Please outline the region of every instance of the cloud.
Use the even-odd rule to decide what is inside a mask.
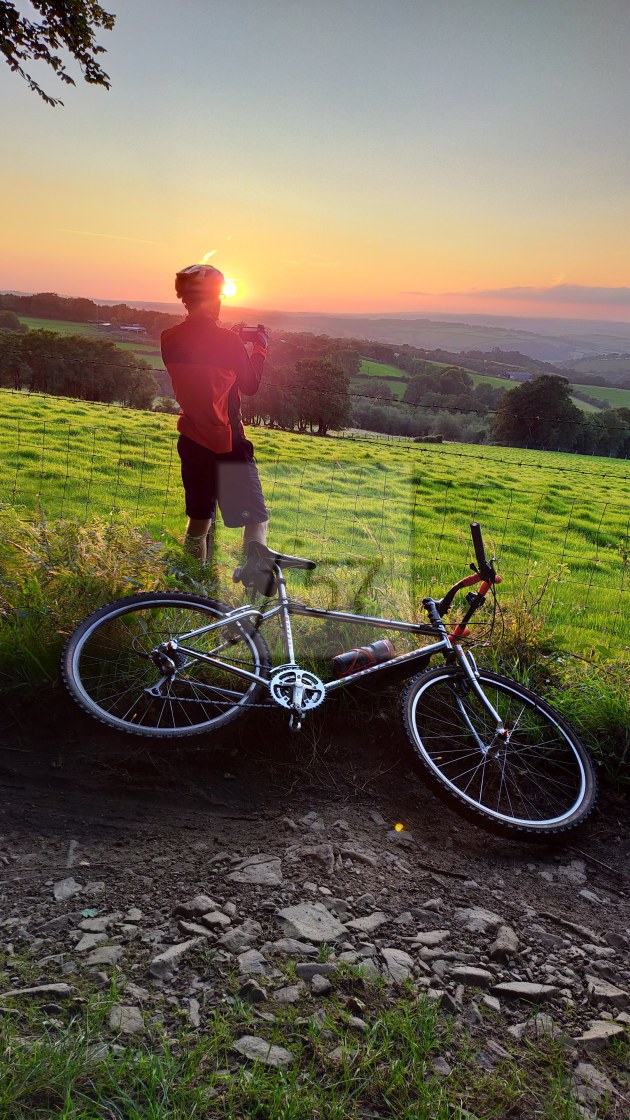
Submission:
[[[103,233],[91,231],[85,231],[68,229],[61,227],[57,227],[57,232],[62,232],[77,235],[119,240],[129,242],[165,246],[166,243],[150,240],[128,237],[107,233]]]
[[[453,296],[463,296],[511,300],[531,300],[555,303],[582,303],[619,306],[630,306],[630,287],[604,287],[563,284],[557,284],[543,287],[515,287],[454,292],[444,293]]]

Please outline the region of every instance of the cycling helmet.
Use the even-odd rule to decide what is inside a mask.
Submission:
[[[177,272],[175,280],[176,295],[185,302],[191,298],[215,298],[220,299],[225,281],[223,273],[210,265],[194,264]]]

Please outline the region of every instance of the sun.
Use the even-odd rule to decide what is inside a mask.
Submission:
[[[232,279],[227,278],[223,286],[222,293],[223,297],[228,298],[232,298],[237,295],[238,289],[236,282]]]

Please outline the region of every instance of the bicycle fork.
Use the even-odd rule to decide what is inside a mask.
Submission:
[[[476,730],[460,697],[456,695],[455,699],[464,721],[483,755],[487,756],[495,744],[497,737],[504,745],[509,741],[510,733],[505,727],[501,717],[489,700],[479,682],[479,673],[474,656],[471,651],[466,651],[458,644],[454,644],[453,649],[473,691],[496,725],[495,735],[493,740],[490,744],[486,744]]]

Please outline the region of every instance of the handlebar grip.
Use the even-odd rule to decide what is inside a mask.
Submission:
[[[484,546],[480,524],[474,521],[471,525],[471,532],[477,564],[480,574],[485,578],[488,574],[493,575],[493,569],[487,559]]]

